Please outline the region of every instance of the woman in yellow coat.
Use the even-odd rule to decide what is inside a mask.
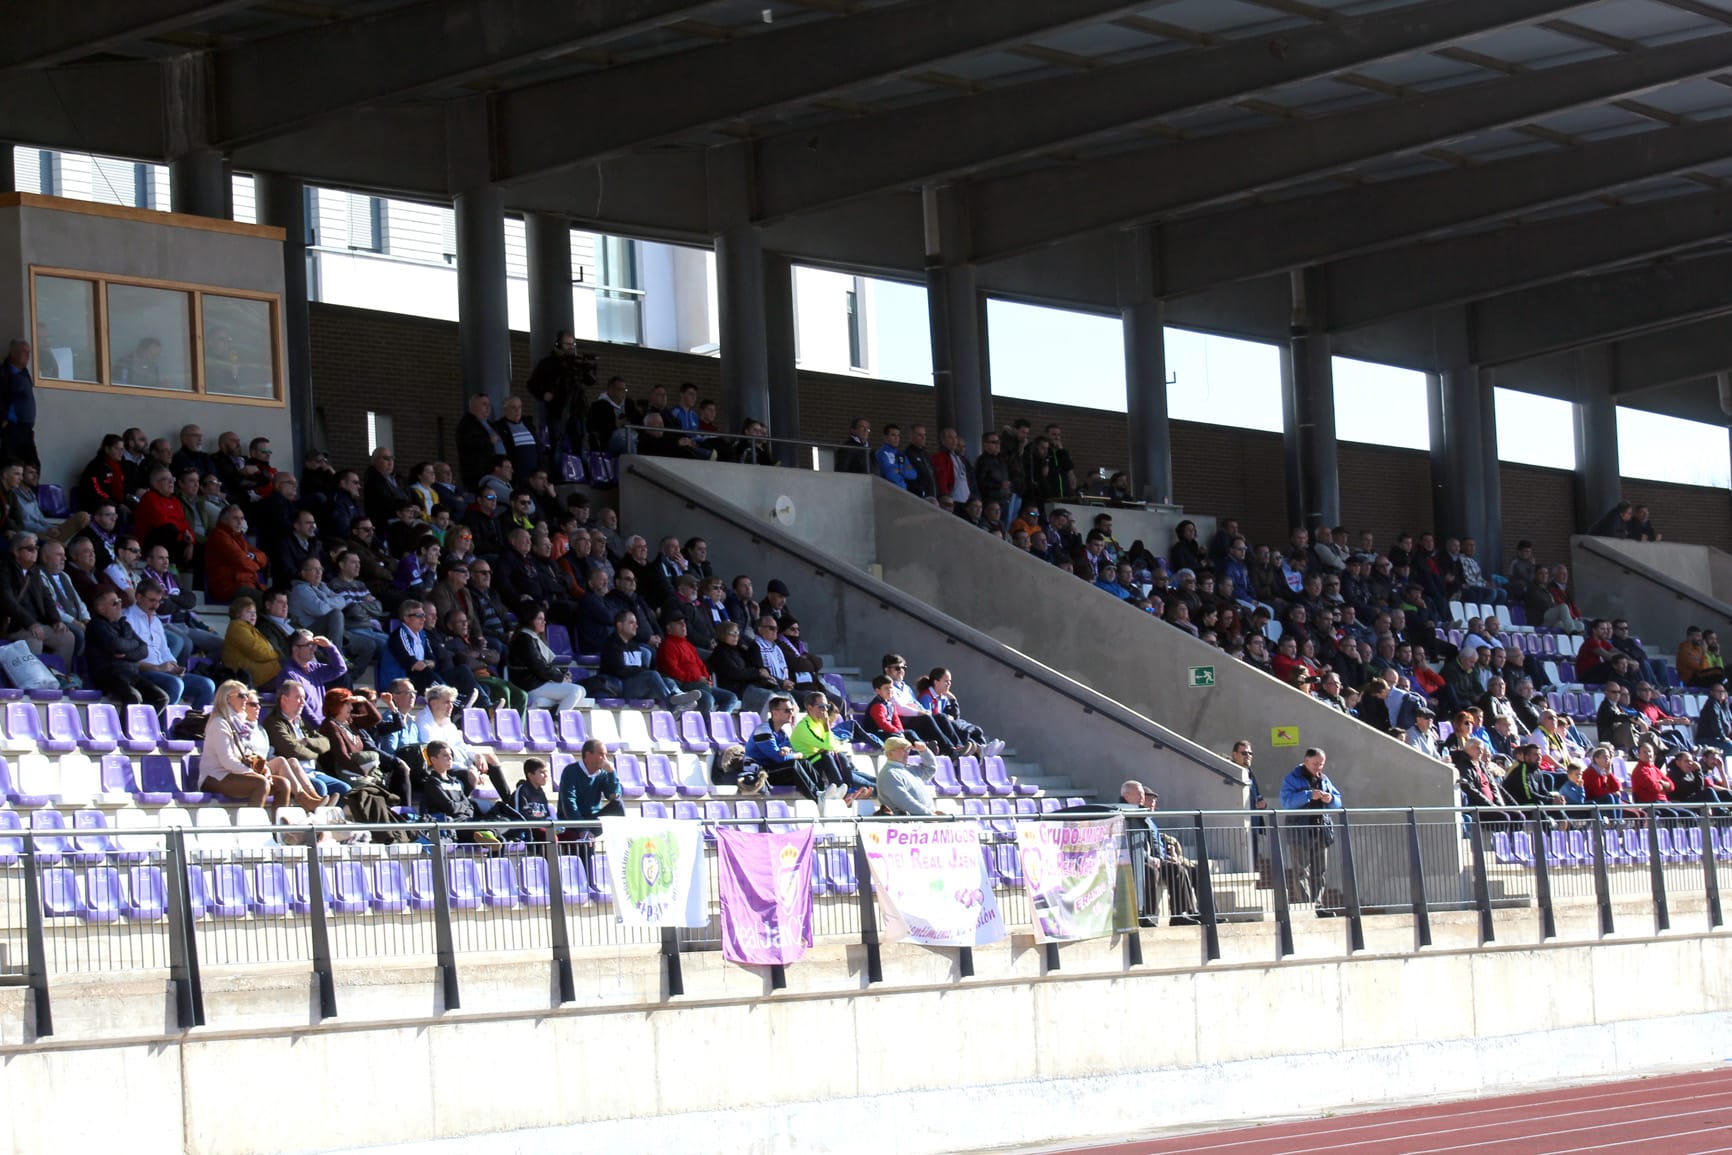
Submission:
[[[245,672],[254,687],[267,687],[281,674],[281,657],[269,639],[257,627],[258,607],[252,598],[239,597],[230,605],[230,623],[225,635],[221,659],[223,664],[231,669]]]

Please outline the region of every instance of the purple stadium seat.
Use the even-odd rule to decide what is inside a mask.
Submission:
[[[695,795],[676,780],[671,762],[665,754],[651,753],[646,757],[648,793],[655,797],[672,797],[676,795],[700,796],[704,792],[700,791]]]
[[[422,858],[414,861],[408,875],[407,898],[409,906],[412,910],[424,912],[433,909],[436,903],[432,865],[430,859]]]
[[[733,715],[722,712],[710,712],[710,731],[715,746],[719,748],[742,743]]]
[[[60,485],[48,483],[39,483],[37,487],[37,499],[42,514],[49,518],[67,518],[71,512],[64,488]]]
[[[12,866],[17,864],[23,854],[23,837],[17,834],[0,835],[0,866]],[[20,816],[16,811],[8,810],[0,810],[0,831],[19,831],[23,828]]]
[[[738,800],[735,804],[736,817],[744,821],[751,821],[753,825],[745,828],[755,831],[763,829],[762,824],[764,816],[763,806],[757,800]]]
[[[409,901],[408,891],[403,864],[400,860],[388,859],[374,863],[370,905],[375,912],[400,912],[407,908]]]
[[[665,794],[646,787],[641,764],[636,755],[621,753],[615,756],[615,768],[624,796],[630,798],[641,798],[648,792],[660,797],[670,797],[675,793],[670,784]]]
[[[588,905],[594,901],[594,894],[583,859],[576,855],[562,855],[560,859],[560,876],[563,901],[568,908]]]
[[[194,742],[167,737],[164,725],[152,708],[144,705],[128,705],[126,715],[128,733],[133,742],[127,748],[131,752],[148,754],[159,750],[165,753],[184,753],[192,751],[196,746]],[[168,725],[172,727],[173,722],[185,713],[184,708],[176,715],[174,707],[169,707]]]
[[[491,720],[485,710],[474,708],[464,708],[462,718],[462,732],[465,743],[472,746],[496,747],[498,743]]]
[[[1001,844],[993,848],[997,862],[997,875],[1008,886],[1019,886],[1023,884],[1023,877],[1019,846],[1013,842]]]
[[[53,753],[64,753],[78,749],[76,740],[52,738],[44,731],[34,705],[27,702],[13,702],[6,705],[6,726],[8,734],[15,740],[29,739],[42,751]]]
[[[680,744],[677,724],[673,714],[666,710],[656,709],[651,711],[649,719],[649,730],[652,739],[658,747]],[[683,713],[698,715],[701,719],[701,712],[688,710]]]
[[[1002,798],[992,798],[988,804],[988,809],[991,816],[988,825],[995,831],[1006,836],[1014,836],[1014,824],[1012,817],[1015,812],[1010,801]]]
[[[521,877],[519,887],[519,897],[524,905],[531,907],[547,907],[550,903],[550,893],[549,874],[545,858],[537,855],[529,855],[524,858],[521,865]]]
[[[570,633],[565,625],[549,622],[547,626],[545,641],[559,663],[570,664],[575,656]]]
[[[812,859],[812,896],[816,898],[831,893],[832,889],[830,882],[825,872],[825,855],[820,851],[813,854]]]
[[[984,779],[992,795],[1007,796],[1016,793],[1016,786],[1012,783],[1002,758],[993,756],[983,757]]]
[[[494,719],[496,743],[497,748],[509,753],[521,752],[525,747],[526,741],[523,716],[514,710],[507,708],[502,708],[497,711]]]
[[[1085,798],[1072,796],[1064,799],[1064,807],[1067,808],[1085,805],[1086,801]]]
[[[792,819],[794,815],[793,809],[786,801],[771,798],[765,801],[765,812],[769,820],[768,829],[777,833],[790,832],[798,829],[798,824],[788,821],[778,821],[778,819]],[[747,802],[739,802],[737,806],[744,807]]]
[[[550,711],[543,708],[531,708],[526,714],[526,727],[525,746],[528,750],[538,753],[546,753],[554,751],[559,745],[559,736],[556,723]]]
[[[704,716],[700,711],[691,710],[683,712],[679,715],[680,739],[683,746],[688,752],[709,753],[713,748],[709,732]]]
[[[818,851],[826,858],[825,871],[831,888],[836,894],[853,895],[859,890],[859,881],[856,873],[852,849],[834,848]]]
[[[751,711],[741,710],[738,714],[736,721],[738,731],[742,744],[762,723],[762,716]]]
[[[932,756],[934,767],[932,783],[938,795],[948,797],[954,797],[962,794],[962,787],[957,781],[953,762],[948,756],[936,755]]]
[[[591,893],[595,902],[604,905],[612,905],[614,901],[609,860],[605,855],[597,855],[593,861],[591,877]]]
[[[252,879],[244,865],[233,863],[222,863],[210,868],[211,890],[211,911],[217,918],[241,918],[246,916],[258,897]]]
[[[1015,813],[1020,816],[1038,816],[1041,812],[1041,801],[1031,797],[1018,797],[1015,802]]]
[[[1061,800],[1055,797],[1047,796],[1039,799],[1041,812],[1043,814],[1056,812],[1062,808],[1062,804]]]
[[[703,816],[698,803],[686,801],[678,801],[673,804],[673,819],[679,821],[700,821]]]
[[[449,859],[447,866],[449,885],[449,900],[451,907],[458,909],[475,909],[481,906],[482,882],[480,868],[476,859],[467,857]]]
[[[104,753],[119,749],[127,737],[118,712],[111,702],[94,702],[87,707],[89,737],[94,742],[105,742]]]
[[[74,846],[79,851],[99,856],[94,861],[101,861],[104,857],[126,862],[141,862],[146,860],[148,854],[143,851],[122,851],[114,838],[114,827],[109,824],[107,813],[96,809],[84,809],[74,813]]]
[[[126,899],[122,908],[127,919],[133,921],[154,921],[166,917],[167,907],[166,877],[161,867],[154,866],[133,866],[127,878]]]
[[[734,817],[731,805],[724,801],[708,801],[703,804],[704,817],[707,823],[716,823]],[[714,827],[706,824],[704,831],[706,839],[713,841],[715,837]]]
[[[1546,633],[1540,636],[1540,640],[1543,654],[1549,657],[1557,655],[1559,651],[1556,636],[1552,633]]]
[[[483,879],[482,897],[488,908],[512,909],[518,904],[519,884],[515,859],[501,856],[487,861]]]
[[[37,832],[35,840],[39,859],[45,852],[54,854],[56,860],[69,857],[74,863],[93,864],[103,862],[104,852],[79,846],[76,839],[68,835],[69,828],[64,815],[53,809],[40,809],[31,814],[31,827]]]
[[[988,793],[988,787],[982,776],[979,760],[971,756],[962,756],[957,759],[957,774],[964,792],[971,796],[982,797]]]
[[[657,800],[646,799],[640,803],[640,813],[645,819],[667,820],[670,816],[670,811],[667,803]]]
[[[291,893],[288,872],[282,862],[263,862],[255,867],[255,895],[251,908],[253,914],[272,916],[283,915],[289,912]]]
[[[578,710],[564,710],[558,714],[559,740],[560,748],[571,753],[578,753],[589,735],[585,720]]]
[[[984,818],[988,813],[986,803],[982,800],[974,798],[965,798],[962,802],[962,812],[964,816]]]
[[[82,916],[85,907],[74,872],[67,868],[52,867],[41,871],[41,899],[45,916],[49,918],[76,918]]]
[[[106,753],[115,750],[117,744],[113,741],[95,741],[86,733],[77,706],[70,702],[57,702],[49,705],[47,711],[47,734],[52,740],[72,742],[77,748],[93,754]]]

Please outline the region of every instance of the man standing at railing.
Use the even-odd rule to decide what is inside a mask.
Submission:
[[[1308,811],[1287,820],[1285,848],[1287,852],[1286,881],[1290,901],[1297,903],[1320,903],[1324,896],[1328,848],[1334,844],[1335,831],[1333,817],[1324,811],[1341,809],[1343,804],[1339,790],[1324,772],[1327,756],[1321,748],[1307,748],[1301,763],[1284,779],[1281,790],[1282,809]]]

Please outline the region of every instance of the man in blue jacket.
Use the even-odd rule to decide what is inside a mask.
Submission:
[[[1334,843],[1334,822],[1325,811],[1342,809],[1342,795],[1325,773],[1326,753],[1320,748],[1308,748],[1301,764],[1287,775],[1281,787],[1281,808],[1308,812],[1285,821],[1286,879],[1290,901],[1296,903],[1320,903],[1324,896],[1328,848]]]
[[[821,789],[810,766],[791,746],[789,732],[795,717],[794,702],[788,695],[776,694],[768,700],[764,719],[748,738],[744,748],[747,764],[765,772],[768,785],[793,785],[811,800],[817,800]]]
[[[31,347],[28,341],[14,338],[10,341],[6,360],[0,363],[0,452],[8,460],[40,467],[34,439],[34,426],[36,419],[36,402],[30,364]]]
[[[883,427],[883,443],[873,456],[880,476],[900,489],[908,490],[908,482],[916,479],[917,473],[900,447],[901,441],[901,431],[898,425],[891,423]]]

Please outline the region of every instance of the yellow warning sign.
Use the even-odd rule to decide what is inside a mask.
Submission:
[[[1293,747],[1300,744],[1300,731],[1298,726],[1280,726],[1271,728],[1270,746],[1275,747]]]

